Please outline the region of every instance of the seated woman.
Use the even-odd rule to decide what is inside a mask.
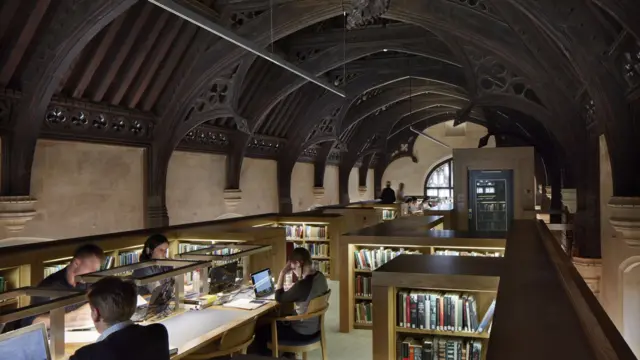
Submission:
[[[144,297],[151,297],[146,300],[154,302],[149,304],[149,311],[141,316],[142,318],[167,311],[171,311],[171,300],[175,297],[173,289],[174,278],[167,278],[160,281],[153,282],[142,286],[138,286],[137,290],[138,294]],[[140,262],[156,259],[166,259],[169,246],[169,241],[164,235],[156,234],[151,236],[146,240],[142,251],[140,255]],[[171,266],[152,265],[144,268],[134,270],[132,275],[136,278],[144,277],[171,270]],[[136,319],[142,315],[136,313]],[[153,297],[154,291],[157,293],[155,298]]]
[[[314,269],[310,253],[304,248],[294,248],[290,256],[290,260],[280,273],[277,281],[275,298],[278,303],[292,303],[297,315],[306,314],[310,300],[323,295],[329,290],[327,280],[323,273]],[[315,318],[302,321],[293,321],[288,323],[278,322],[277,327],[278,338],[293,341],[305,341],[314,339],[318,336],[320,329],[320,318]],[[271,351],[265,346],[271,339],[271,326],[265,326],[256,330],[256,335],[252,347],[254,351],[264,355],[270,355]],[[286,273],[293,271],[298,279],[292,287],[285,291],[284,284]]]

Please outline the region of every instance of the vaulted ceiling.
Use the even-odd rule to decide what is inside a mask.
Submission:
[[[447,120],[470,121],[484,126],[501,144],[534,145],[547,165],[571,182],[587,172],[586,140],[605,133],[610,147],[615,192],[622,194],[640,193],[640,177],[627,180],[626,171],[640,155],[635,138],[640,135],[640,20],[640,3],[627,0],[433,0],[175,0],[202,13],[253,42],[346,91],[344,99],[143,0],[5,0],[0,6],[0,129],[13,139],[4,146],[30,160],[28,147],[38,136],[143,146],[150,149],[150,170],[159,177],[166,176],[166,165],[174,148],[229,154],[227,187],[237,186],[236,173],[246,156],[278,159],[279,173],[288,174],[296,161],[339,162],[344,173],[357,164],[382,166],[399,157],[413,155],[408,151],[398,151],[402,144],[416,140],[413,132]],[[27,166],[14,163],[16,176],[3,182],[16,184],[28,174]]]

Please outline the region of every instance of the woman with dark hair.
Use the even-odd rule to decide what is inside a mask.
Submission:
[[[149,237],[145,242],[142,252],[140,255],[140,261],[144,261],[154,259],[166,259],[169,245],[169,241],[164,235],[160,234],[154,234]]]
[[[307,249],[300,247],[293,250],[287,263],[280,273],[276,285],[275,300],[280,303],[293,303],[296,315],[301,315],[306,313],[311,300],[325,294],[329,290],[327,280],[323,273],[314,268],[311,255]],[[288,323],[278,322],[277,327],[278,338],[293,341],[305,341],[316,338],[320,330],[320,318],[301,321],[293,321]],[[271,326],[266,326],[255,333],[254,348],[264,356],[272,353],[267,349],[266,344],[271,338]],[[290,289],[284,290],[285,277],[290,271],[296,274],[298,279]]]
[[[169,245],[168,239],[163,234],[153,234],[145,242],[139,258],[140,262],[145,261],[158,259],[159,260],[166,259]],[[136,278],[149,276],[166,271],[173,267],[154,265],[143,268],[134,270],[133,275]],[[163,280],[144,285],[138,287],[138,294],[143,296],[151,294],[155,288],[167,282],[172,280],[172,278],[168,278]]]

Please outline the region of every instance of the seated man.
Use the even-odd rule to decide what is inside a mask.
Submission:
[[[327,280],[323,273],[314,269],[310,253],[307,249],[300,247],[294,249],[290,256],[290,260],[280,273],[277,280],[275,298],[278,303],[292,303],[296,313],[300,315],[306,313],[310,301],[325,294],[328,290]],[[301,321],[293,321],[289,323],[277,322],[277,328],[278,338],[293,341],[305,341],[314,339],[318,336],[320,329],[320,318]],[[270,351],[265,344],[271,340],[271,326],[266,326],[257,330],[252,348],[264,355],[271,355]],[[284,291],[285,276],[290,272],[294,272],[298,279],[290,289]]]
[[[68,289],[75,289],[86,290],[86,284],[77,282],[76,283],[75,276],[91,273],[99,270],[103,259],[103,250],[97,246],[92,244],[88,244],[80,247],[76,250],[68,266],[50,275],[38,284],[38,287],[67,290]],[[65,309],[65,326],[70,327],[80,327],[91,324],[90,308],[87,302],[68,306]],[[33,317],[26,318],[22,320],[22,326],[27,326],[36,323],[43,322],[49,328],[49,313]],[[49,301],[49,297],[33,297],[30,304],[36,304]]]
[[[79,349],[69,360],[166,360],[170,358],[169,352],[168,333],[163,324],[155,324],[144,326],[133,324],[130,319],[136,309],[137,301],[136,287],[133,283],[124,281],[116,277],[106,277],[93,284],[87,296],[91,310],[91,316],[97,330],[101,334],[96,343],[85,346]]]

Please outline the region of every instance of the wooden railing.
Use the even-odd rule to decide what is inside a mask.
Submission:
[[[505,268],[500,277],[493,327],[488,347],[487,360],[537,360],[542,359],[551,360],[560,359],[629,360],[637,359],[596,298],[573,265],[569,257],[542,221],[516,220],[508,234],[505,255]]]

